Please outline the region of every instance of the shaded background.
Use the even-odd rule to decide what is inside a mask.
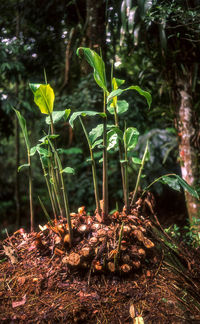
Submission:
[[[108,72],[107,78],[109,83],[111,66],[114,62],[114,76],[126,80],[126,85],[140,85],[143,89],[151,92],[153,99],[152,108],[148,110],[145,100],[134,92],[126,92],[126,99],[129,103],[129,109],[121,119],[122,129],[125,120],[128,126],[137,127],[141,135],[137,149],[138,155],[142,156],[147,138],[150,138],[150,159],[145,168],[146,177],[142,179],[142,187],[163,174],[174,172],[181,175],[180,167],[181,157],[178,148],[180,137],[177,125],[178,121],[177,112],[180,105],[180,87],[186,84],[192,102],[191,107],[194,132],[191,143],[196,151],[199,166],[199,142],[200,88],[199,73],[200,29],[199,25],[200,13],[199,1],[154,1],[136,0],[116,1],[112,0],[86,1],[76,0],[72,1],[56,0],[30,1],[10,0],[0,3],[0,140],[0,200],[1,234],[5,235],[5,228],[11,231],[21,225],[28,226],[28,179],[26,170],[17,173],[18,166],[26,162],[26,153],[23,138],[11,106],[17,107],[26,119],[32,146],[34,146],[47,128],[44,117],[33,102],[33,96],[28,86],[29,82],[44,83],[44,69],[46,70],[48,81],[54,89],[56,96],[55,111],[70,108],[73,112],[79,110],[102,110],[102,92],[94,82],[91,68],[76,56],[76,49],[81,46],[90,47],[97,51],[101,48]],[[87,160],[89,153],[81,128],[78,123],[73,131],[67,122],[60,122],[55,131],[61,135],[57,146],[63,149],[63,164],[75,168],[76,176],[69,175],[65,177],[69,196],[71,211],[75,211],[80,205],[86,205],[89,212],[93,212],[95,208],[91,168]],[[184,221],[187,215],[183,191],[179,193],[157,184],[153,189],[157,199],[157,208],[166,223]],[[117,153],[109,154],[109,187],[110,209],[123,206],[120,172]],[[37,223],[46,221],[38,201],[38,194],[50,212],[50,205],[44,180],[41,176],[41,167],[38,160],[34,157],[33,177],[35,214]],[[133,191],[138,169],[133,166],[129,168],[130,188]],[[86,119],[87,130],[93,129],[97,122],[91,119]],[[195,175],[195,186],[199,191],[199,168]],[[96,151],[97,162],[101,157],[101,152]],[[98,167],[98,175],[101,180],[101,167]]]

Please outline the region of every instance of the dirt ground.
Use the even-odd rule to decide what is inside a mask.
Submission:
[[[63,219],[41,226],[38,232],[26,233],[22,228],[0,243],[0,323],[111,323],[115,324],[136,323],[181,323],[200,323],[200,251],[187,248],[173,241],[163,230],[156,217],[143,208],[136,207],[129,215],[117,212],[111,215],[107,224],[103,224],[99,216],[88,216],[84,208],[80,208],[78,213],[71,213],[73,232],[73,244],[70,245],[67,221]]]

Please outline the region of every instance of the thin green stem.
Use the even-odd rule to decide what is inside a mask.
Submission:
[[[68,224],[69,235],[70,241],[70,246],[72,243],[73,235],[72,230],[70,214],[68,199],[68,197],[65,188],[63,176],[63,170],[62,166],[61,161],[55,148],[49,138],[49,142],[53,152],[54,153],[58,164],[60,177],[61,183],[61,189],[63,196],[65,211]]]
[[[51,160],[49,168],[52,180],[53,189],[55,194],[56,199],[58,206],[61,218],[62,216],[63,218],[63,212],[61,204],[60,195],[59,193],[57,181],[55,173],[54,166]]]
[[[92,168],[93,180],[95,196],[96,206],[97,213],[100,214],[101,212],[100,206],[100,202],[98,186],[98,180],[96,170],[96,165],[93,153],[91,142],[89,138],[88,134],[81,117],[79,115],[79,119],[84,132],[87,140],[90,152],[90,155],[92,164]]]
[[[29,194],[30,210],[30,218],[31,232],[35,231],[34,230],[34,217],[33,200],[33,189],[32,180],[32,176],[31,161],[30,152],[31,151],[27,150],[28,157],[29,171]]]
[[[144,166],[146,158],[146,156],[148,152],[148,140],[147,142],[143,156],[140,168],[138,174],[136,183],[133,195],[131,202],[131,204],[132,206],[135,202],[137,195],[139,185],[141,178],[142,173]]]
[[[121,162],[120,164],[121,171],[122,183],[123,193],[124,199],[124,203],[126,200],[126,194],[125,177],[125,173],[124,166]],[[119,125],[117,112],[117,108],[114,104],[114,116],[116,128],[117,126],[119,129]],[[123,160],[122,145],[120,141],[119,141],[118,145],[119,149],[119,157],[120,161]]]
[[[128,172],[128,161],[127,150],[126,139],[125,137],[124,144],[125,161],[124,166],[124,194],[125,204],[126,212],[128,215],[130,207],[129,206],[129,189]],[[126,131],[126,127],[125,125],[125,129]],[[126,135],[126,132],[125,133]]]
[[[48,191],[50,200],[51,202],[52,210],[53,208],[54,219],[58,219],[57,218],[56,212],[55,205],[52,194],[48,178],[48,174],[46,170],[43,162],[42,159],[41,155],[39,154],[42,167],[42,168],[44,175]]]
[[[108,183],[107,164],[107,117],[104,118],[103,127],[103,205],[102,218],[105,223],[105,221],[108,215]],[[103,111],[107,116],[106,102],[106,98],[107,96],[105,90],[104,92],[104,98]]]

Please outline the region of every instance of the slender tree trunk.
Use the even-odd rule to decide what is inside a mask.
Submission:
[[[195,145],[194,139],[197,135],[197,130],[194,123],[195,117],[192,102],[191,89],[189,79],[189,73],[188,75],[188,79],[183,78],[177,82],[178,88],[178,96],[177,119],[178,123],[177,124],[179,139],[179,147],[180,165],[181,169],[182,177],[189,185],[195,188],[200,177],[200,169],[199,152],[198,145]],[[192,196],[187,192],[185,192],[186,204],[189,218],[191,225],[196,219],[200,218],[200,201]]]

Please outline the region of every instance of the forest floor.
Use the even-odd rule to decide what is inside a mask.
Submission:
[[[22,228],[0,243],[0,323],[107,323],[111,324],[140,323],[181,323],[200,323],[200,249],[189,249],[173,240],[162,228],[152,208],[151,201],[147,199],[137,203],[128,215],[124,212],[111,215],[107,224],[102,224],[100,216],[88,217],[84,208],[79,208],[78,213],[71,213],[73,232],[73,243],[70,247],[67,221],[63,219],[41,226],[39,232],[27,233]]]

